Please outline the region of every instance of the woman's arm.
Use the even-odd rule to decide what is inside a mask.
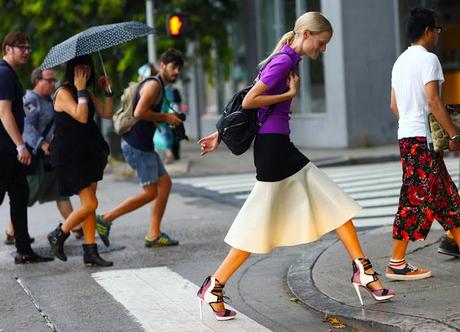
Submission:
[[[113,99],[113,93],[111,92],[111,88],[112,84],[111,79],[107,76],[104,75],[99,78],[99,85],[104,92],[105,96],[104,102],[101,102],[95,95],[91,94],[91,98],[95,106],[95,110],[98,115],[103,118],[108,119],[112,118],[113,112],[113,108],[114,104]]]
[[[88,92],[86,92],[86,96],[78,97],[78,103],[75,102],[74,98],[68,89],[63,88],[58,90],[56,94],[55,105],[55,110],[58,112],[65,112],[77,121],[81,123],[86,124],[88,120],[88,104],[90,96]],[[90,73],[84,66],[76,66],[74,70],[74,85],[78,91],[84,91],[86,88],[86,86]]]
[[[88,103],[76,103],[71,93],[65,88],[62,88],[57,91],[55,102],[55,110],[58,112],[65,112],[77,121],[81,123],[86,124],[88,120]]]
[[[199,143],[201,147],[200,157],[208,153],[215,151],[219,146],[218,136],[218,132],[217,131],[203,138],[198,141],[198,145]]]
[[[296,95],[298,87],[299,80],[299,76],[292,72],[291,72],[288,79],[289,89],[284,93],[277,95],[265,95],[265,93],[271,88],[267,85],[259,80],[248,92],[243,100],[242,105],[244,109],[254,109],[278,103],[291,99]]]
[[[91,99],[95,106],[95,110],[98,115],[102,118],[109,119],[112,117],[113,113],[113,96],[105,96],[104,103],[101,102],[96,96],[91,93],[90,94]]]

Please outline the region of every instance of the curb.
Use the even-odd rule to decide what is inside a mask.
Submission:
[[[321,167],[346,166],[355,165],[375,164],[373,163],[400,161],[400,155],[382,155],[384,156],[368,157],[341,157],[322,159],[311,160],[316,166]]]
[[[331,299],[319,290],[314,283],[312,272],[317,261],[324,251],[339,240],[331,236],[311,245],[308,251],[300,256],[290,267],[287,274],[287,284],[292,293],[303,303],[310,308],[321,313],[336,316],[348,325],[359,329],[385,331],[408,331],[412,332],[443,331],[447,332],[459,331],[439,321],[413,316],[396,314],[381,310],[363,308],[354,306]]]

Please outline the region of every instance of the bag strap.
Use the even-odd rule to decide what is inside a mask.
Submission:
[[[170,102],[166,95],[165,91],[165,87],[163,81],[160,76],[158,73],[158,75],[154,77],[159,81],[162,89],[163,98],[166,103],[168,107],[172,112],[177,113],[172,107]]]
[[[258,123],[259,129],[265,123],[270,115],[273,111],[275,107],[278,103],[276,103],[271,105],[270,105],[266,112],[265,113],[262,119],[258,121]],[[266,67],[272,59],[276,56],[284,54],[289,56],[290,59],[293,64],[295,63],[294,60],[290,54],[286,52],[278,52],[274,54],[270,57],[270,58],[264,65],[260,70],[258,75],[257,78],[257,79],[261,77],[260,76],[261,73]]]
[[[295,60],[292,58],[291,54],[290,54],[286,52],[276,52],[278,53],[274,53],[268,60],[260,69],[258,74],[254,82],[259,79],[262,72],[266,67],[273,59],[275,57],[279,55],[283,55],[283,54],[288,56],[293,64],[295,64]]]
[[[146,82],[150,80],[155,80],[159,82],[161,87],[162,93],[162,100],[165,100],[167,105],[171,111],[172,110],[175,114],[176,112],[172,107],[170,103],[170,102],[166,96],[165,91],[163,80],[161,78],[158,73],[158,75],[154,76],[150,76],[143,80],[139,85],[136,92],[136,102],[133,108],[133,113],[136,106],[140,96],[138,96],[139,94],[141,84],[142,85]]]

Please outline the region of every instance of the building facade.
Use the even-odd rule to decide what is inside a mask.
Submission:
[[[332,23],[335,32],[325,54],[319,59],[314,61],[304,58],[301,63],[301,92],[292,105],[291,138],[298,146],[314,148],[338,148],[375,146],[396,143],[397,122],[390,109],[391,69],[396,57],[408,47],[404,29],[404,20],[411,8],[419,4],[434,9],[439,13],[439,24],[443,26],[438,53],[446,75],[445,98],[448,103],[460,103],[460,58],[460,1],[456,0],[260,0],[247,0],[242,3],[240,18],[229,29],[235,54],[230,82],[217,84],[217,88],[209,87],[203,74],[195,75],[197,84],[191,84],[189,92],[192,116],[198,123],[189,122],[189,131],[196,137],[203,136],[215,130],[215,123],[225,103],[237,89],[246,85],[256,77],[258,62],[270,54],[280,37],[286,32],[292,30],[296,17],[308,10],[321,11]]]

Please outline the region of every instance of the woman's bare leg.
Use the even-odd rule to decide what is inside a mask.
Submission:
[[[349,220],[343,225],[336,229],[336,233],[343,244],[352,260],[365,257],[365,255],[361,247],[357,233],[352,221],[353,220]],[[375,281],[373,286],[376,287],[373,289],[379,289],[383,287],[380,281]],[[374,272],[371,268],[367,273],[372,273]]]
[[[82,222],[91,214],[95,212],[98,204],[97,199],[95,193],[96,183],[84,188],[79,192],[80,202],[80,206],[72,211],[61,227],[63,232],[68,233]]]
[[[231,248],[228,254],[214,274],[213,276],[222,284],[224,285],[228,280],[238,269],[247,259],[251,254],[251,253],[234,248]],[[225,308],[223,303],[215,303],[211,306],[217,311],[223,311]]]
[[[457,246],[459,246],[460,248],[460,227],[453,229],[450,230],[450,232],[452,236],[455,240],[457,244]]]

